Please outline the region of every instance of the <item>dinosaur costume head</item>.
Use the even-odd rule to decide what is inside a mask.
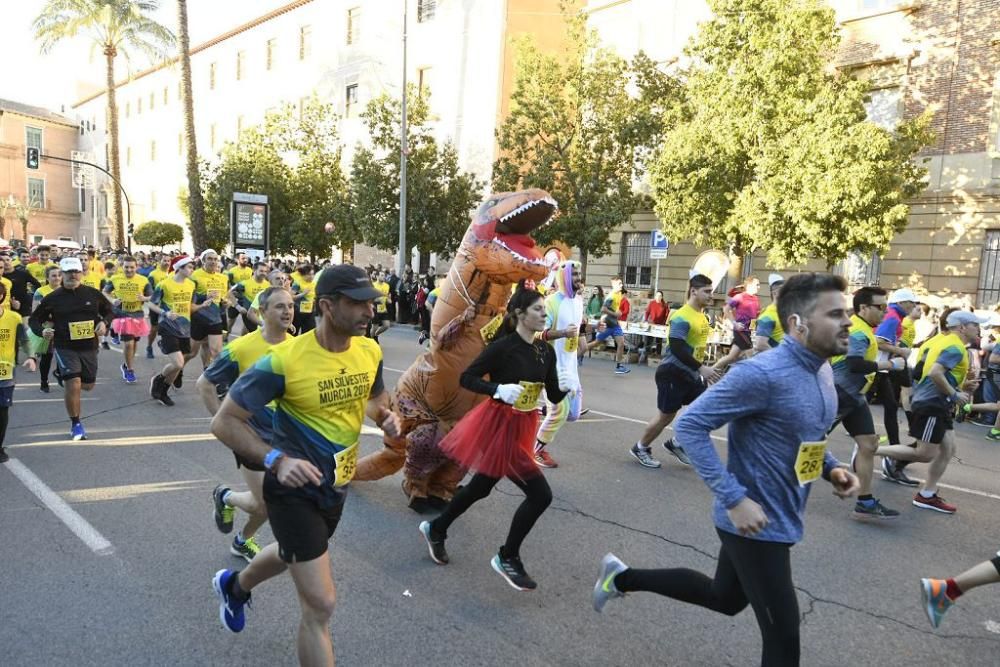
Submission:
[[[548,269],[530,234],[548,221],[557,209],[556,201],[545,191],[540,189],[528,189],[520,191],[492,194],[480,205],[462,242],[456,262],[460,261],[463,255],[474,263],[479,272],[495,283],[511,284],[527,278],[539,281],[547,275]]]

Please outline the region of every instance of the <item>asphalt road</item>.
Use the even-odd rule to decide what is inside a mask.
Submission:
[[[753,665],[759,660],[759,635],[750,609],[731,618],[645,593],[610,603],[601,616],[589,607],[599,560],[609,549],[635,566],[714,569],[718,543],[710,518],[711,496],[694,471],[666,458],[661,470],[641,469],[626,453],[654,406],[652,369],[636,368],[628,376],[614,376],[609,360],[594,358],[581,368],[590,415],[566,427],[550,450],[562,465],[546,473],[556,500],[524,544],[522,557],[540,588],[531,594],[514,591],[488,566],[521,496],[508,481],[461,518],[449,531],[450,566],[431,563],[416,528],[419,517],[405,506],[398,475],[378,482],[353,484],[345,515],[331,546],[339,603],[331,626],[340,665]],[[219,481],[240,484],[230,452],[209,436],[209,420],[194,390],[195,370],[190,368],[174,409],[148,400],[148,379],[163,361],[138,360],[136,386],[121,383],[118,352],[102,352],[98,385],[83,401],[89,441],[71,443],[59,388],[40,394],[33,376],[21,372],[7,442],[13,461],[0,468],[0,665],[294,665],[298,607],[290,579],[274,579],[257,589],[245,632],[234,636],[221,628],[209,579],[218,568],[240,566],[212,522],[210,492]],[[805,540],[791,552],[802,614],[803,665],[1000,665],[1000,587],[975,591],[960,600],[936,632],[930,628],[920,604],[918,577],[950,575],[992,556],[1000,546],[1000,446],[982,439],[982,427],[960,424],[958,455],[946,474],[942,494],[961,509],[952,517],[910,507],[911,490],[876,480],[876,494],[904,515],[892,525],[864,525],[849,520],[851,505],[833,497],[822,481],[816,486],[807,512]],[[53,491],[99,534],[84,542],[22,482],[26,470]],[[396,328],[383,337],[387,378],[390,384],[418,353],[413,332]],[[851,449],[845,434],[838,432],[831,441],[834,454],[846,460]],[[364,452],[381,446],[377,433],[363,436]]]

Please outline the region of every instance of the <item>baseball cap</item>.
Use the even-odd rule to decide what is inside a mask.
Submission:
[[[888,299],[888,303],[891,304],[899,303],[908,301],[915,303],[919,301],[913,291],[907,288],[902,288],[892,292]]]
[[[989,317],[979,317],[973,312],[961,310],[956,310],[949,314],[945,322],[949,328],[970,324],[984,324],[989,321]]]
[[[74,271],[78,271],[82,272],[83,268],[80,259],[74,256],[70,256],[62,259],[60,262],[60,268],[63,272]]]
[[[779,274],[775,273],[771,273],[768,278],[768,283],[771,288],[776,284],[783,283],[785,280],[783,276]]]
[[[324,270],[319,277],[314,291],[317,297],[338,294],[343,294],[356,301],[366,301],[380,298],[384,296],[382,292],[374,288],[368,275],[362,268],[350,265],[338,265]]]
[[[192,258],[186,255],[182,254],[174,258],[171,262],[171,270],[175,271],[193,262]]]

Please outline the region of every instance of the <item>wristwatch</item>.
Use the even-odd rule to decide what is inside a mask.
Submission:
[[[275,468],[277,464],[285,455],[282,451],[274,448],[272,448],[264,458],[263,465],[269,472],[275,472]]]

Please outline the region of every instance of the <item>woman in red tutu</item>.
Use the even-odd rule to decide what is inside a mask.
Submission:
[[[533,590],[537,585],[525,571],[519,553],[521,543],[552,500],[551,490],[534,459],[534,445],[538,422],[536,403],[543,387],[551,401],[558,403],[567,393],[558,380],[554,351],[544,340],[536,340],[536,334],[545,330],[546,316],[543,298],[537,291],[519,288],[509,301],[505,318],[494,339],[460,377],[461,387],[491,397],[462,418],[441,442],[441,448],[449,457],[475,473],[471,479],[453,498],[437,519],[419,524],[433,560],[442,565],[449,561],[444,544],[449,526],[474,503],[487,497],[501,478],[507,477],[525,493],[525,499],[515,513],[506,542],[492,560],[492,567],[517,590]]]

